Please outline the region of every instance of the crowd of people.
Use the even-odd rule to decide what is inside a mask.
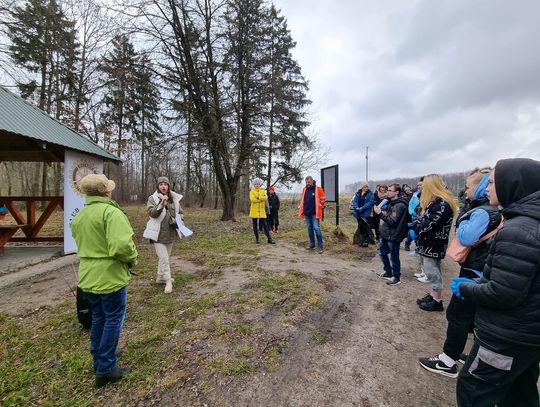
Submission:
[[[362,247],[377,245],[383,271],[380,275],[389,287],[401,284],[400,246],[418,256],[420,271],[415,277],[431,286],[431,291],[415,301],[422,311],[443,311],[443,275],[440,262],[448,255],[461,264],[459,274],[450,285],[452,296],[446,309],[447,325],[446,336],[440,355],[419,358],[420,365],[428,371],[457,379],[458,406],[539,406],[537,383],[540,371],[540,162],[529,159],[507,159],[498,161],[494,168],[477,168],[469,172],[462,198],[458,201],[447,188],[441,176],[434,174],[423,176],[414,188],[401,184],[378,185],[373,193],[365,182],[352,199],[350,209],[358,224],[355,243]],[[80,190],[87,195],[85,206],[70,224],[80,257],[79,287],[88,293],[92,311],[91,348],[98,387],[120,380],[126,371],[116,364],[116,348],[124,319],[130,270],[137,260],[137,251],[132,239],[133,231],[125,214],[110,197],[115,184],[103,175],[91,174],[80,181]],[[177,230],[182,218],[181,195],[171,190],[169,178],[159,177],[155,192],[148,198],[147,209],[149,218],[144,235],[154,246],[158,259],[157,282],[165,285],[165,294],[173,290],[169,260],[172,244],[183,235]],[[252,225],[256,243],[260,243],[260,231],[264,233],[269,244],[274,244],[273,235],[278,232],[280,201],[273,187],[264,190],[262,180],[256,178],[249,194]],[[305,220],[309,242],[308,249],[323,253],[324,243],[321,222],[325,205],[325,192],[309,175],[301,194],[298,215]],[[467,354],[465,348],[469,332],[474,332],[474,344]],[[457,362],[465,363],[458,374]],[[452,228],[456,234],[449,245]]]

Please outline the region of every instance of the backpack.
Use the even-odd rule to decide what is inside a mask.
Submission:
[[[86,293],[79,287],[77,287],[76,297],[76,301],[77,315],[79,323],[81,324],[83,329],[90,330],[92,323],[92,315],[89,301]]]

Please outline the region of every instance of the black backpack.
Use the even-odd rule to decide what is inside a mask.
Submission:
[[[91,329],[92,321],[92,317],[90,305],[87,295],[84,291],[77,287],[76,299],[77,315],[79,323],[81,324],[83,329]]]

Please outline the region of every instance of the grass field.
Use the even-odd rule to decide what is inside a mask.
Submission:
[[[245,214],[239,214],[236,222],[219,222],[220,211],[186,208],[186,223],[195,233],[192,238],[184,239],[173,247],[173,256],[191,266],[189,271],[175,271],[175,290],[172,295],[163,295],[161,286],[153,284],[157,260],[152,247],[140,238],[147,219],[144,205],[132,205],[125,208],[135,231],[135,238],[139,252],[139,263],[129,288],[127,317],[121,342],[124,353],[120,362],[133,370],[120,384],[98,391],[94,386],[91,358],[88,349],[88,334],[80,329],[76,319],[73,298],[68,299],[54,307],[16,318],[0,313],[0,405],[6,406],[48,405],[53,406],[129,405],[135,400],[151,399],[155,394],[183,383],[191,394],[204,393],[221,380],[273,369],[279,366],[281,350],[288,345],[282,341],[274,341],[266,334],[278,324],[289,324],[294,318],[294,313],[325,305],[321,301],[321,284],[313,280],[294,263],[285,271],[267,269],[257,262],[257,256],[267,245],[254,245],[250,222]],[[275,240],[306,246],[307,236],[303,222],[296,217],[296,205],[284,201],[280,215],[281,229]],[[350,240],[334,234],[335,205],[329,204],[324,224],[326,250],[333,255],[349,258],[359,258],[350,249]],[[251,283],[238,291],[221,290],[216,280],[227,269],[249,274]],[[341,208],[342,216],[341,230],[350,238],[357,224],[349,214],[344,200]],[[62,234],[62,212],[57,212],[45,229],[46,234]],[[266,321],[247,317],[261,309],[273,316]]]

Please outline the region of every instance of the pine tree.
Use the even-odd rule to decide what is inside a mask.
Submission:
[[[292,38],[285,19],[272,4],[266,19],[266,57],[268,58],[269,72],[266,78],[266,88],[268,145],[267,150],[266,177],[268,185],[279,183],[286,184],[301,180],[300,168],[293,166],[291,159],[300,149],[310,148],[310,139],[305,135],[305,130],[309,123],[306,118],[305,108],[311,103],[307,98],[308,84],[301,72],[301,68],[291,55],[291,51],[296,45]]]
[[[162,131],[160,124],[160,92],[155,82],[155,78],[151,70],[149,69],[150,61],[147,55],[142,55],[138,62],[138,68],[136,72],[136,81],[133,96],[134,97],[133,104],[135,120],[135,126],[133,129],[133,135],[141,147],[141,197],[146,197],[147,192],[147,170],[146,161],[150,146],[154,144],[158,140],[161,135]]]
[[[23,98],[37,98],[38,106],[49,113],[53,113],[58,119],[62,115],[65,102],[71,98],[75,87],[74,66],[78,57],[78,45],[75,38],[74,22],[68,20],[55,0],[30,0],[22,7],[17,5],[11,13],[12,21],[8,23],[8,35],[11,41],[9,48],[12,61],[32,73],[37,74],[35,79],[25,82],[17,82]]]
[[[126,146],[127,140],[131,135],[136,126],[136,117],[135,113],[138,108],[135,98],[137,83],[137,55],[132,45],[126,35],[117,35],[112,42],[113,49],[108,54],[104,56],[100,69],[106,75],[104,83],[105,94],[102,100],[106,107],[106,111],[102,113],[101,118],[102,126],[109,131],[112,138],[111,143],[116,145],[116,153],[120,158],[126,150]]]

